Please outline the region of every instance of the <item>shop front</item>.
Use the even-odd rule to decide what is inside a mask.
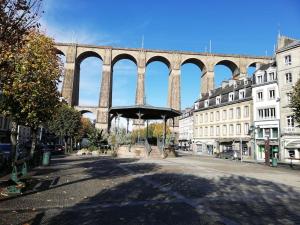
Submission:
[[[266,141],[262,140],[258,140],[256,144],[256,159],[260,161],[264,161],[265,159],[265,151]],[[270,146],[270,158],[275,157],[278,159],[279,157],[279,145],[278,141],[271,140],[269,144]],[[274,151],[276,155],[274,155],[273,157]]]

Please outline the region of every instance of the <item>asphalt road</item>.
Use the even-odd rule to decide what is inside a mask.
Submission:
[[[30,181],[28,190],[22,195],[7,199],[0,199],[0,224],[53,224],[57,225],[92,224],[116,225],[163,224],[182,224],[186,225],[205,224],[300,224],[300,171],[286,168],[273,168],[260,165],[243,163],[206,157],[186,156],[161,160],[114,159],[109,157],[69,156],[52,159],[52,166],[35,169],[34,175]]]

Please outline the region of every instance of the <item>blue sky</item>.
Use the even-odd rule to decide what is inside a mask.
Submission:
[[[178,1],[172,0],[133,1],[125,0],[102,1],[90,0],[83,1],[75,0],[44,0],[44,7],[45,13],[41,19],[42,29],[57,41],[64,42],[76,42],[86,44],[106,45],[137,48],[141,47],[142,38],[144,35],[144,47],[151,49],[182,50],[202,52],[208,49],[210,39],[212,43],[212,53],[227,53],[272,56],[278,33],[300,39],[300,0],[253,0],[249,1],[237,0],[211,0],[207,1],[193,0]],[[125,59],[117,63],[114,68],[113,105],[134,105],[135,97],[136,77],[137,71],[135,64]],[[147,103],[158,106],[167,106],[168,77],[168,68],[160,62],[153,62],[147,68],[145,85]],[[80,105],[97,105],[99,98],[99,90],[101,79],[101,61],[94,58],[88,58],[81,63]],[[192,105],[199,95],[200,91],[200,76],[201,72],[195,65],[187,64],[182,67],[181,80],[181,104],[182,108]],[[231,78],[230,70],[222,66],[217,66],[215,74],[216,87],[224,79]]]

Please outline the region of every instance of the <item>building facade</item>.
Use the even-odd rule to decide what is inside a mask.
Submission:
[[[179,146],[185,148],[191,149],[192,148],[193,138],[193,124],[194,120],[193,115],[193,110],[192,108],[188,108],[184,110],[183,110],[182,114],[179,118],[179,137],[178,142],[179,140]]]
[[[279,137],[280,117],[279,92],[277,80],[277,72],[276,63],[275,62],[261,66],[254,74],[253,77],[252,93],[253,105],[253,119],[252,132],[254,155],[254,159],[259,160],[265,160],[265,145],[268,140],[270,147],[270,153],[275,155],[273,156],[279,157],[278,153],[279,151]]]
[[[293,87],[300,78],[300,41],[286,37],[280,36],[278,39],[278,44],[276,54],[277,72],[278,78],[278,82],[280,93],[280,120],[281,152],[280,156],[281,160],[289,161],[290,156],[292,155],[296,158],[300,159],[300,129],[293,116],[293,112],[290,106],[291,95]]]
[[[195,102],[194,121],[194,141],[196,146],[196,150],[198,153],[207,154],[219,153],[230,149],[242,151],[244,156],[252,156],[249,131],[252,119],[252,97],[251,90],[252,80],[249,78],[245,78],[240,80],[231,80],[222,82],[222,87],[216,89],[210,92]]]

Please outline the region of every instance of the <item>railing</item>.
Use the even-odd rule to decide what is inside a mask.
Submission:
[[[147,156],[149,156],[152,149],[151,148],[151,147],[148,142],[147,137],[144,142],[145,149],[147,154]]]

